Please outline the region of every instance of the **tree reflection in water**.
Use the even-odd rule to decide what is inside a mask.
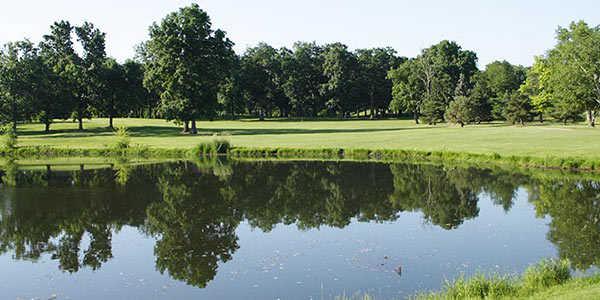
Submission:
[[[219,160],[136,165],[120,160],[111,164],[111,168],[83,166],[67,171],[54,170],[54,166],[26,170],[20,169],[15,161],[7,161],[2,170],[2,189],[0,193],[0,253],[12,252],[15,259],[37,261],[44,253],[56,260],[61,270],[74,273],[83,268],[98,269],[112,257],[112,236],[124,226],[131,226],[156,239],[154,250],[156,269],[190,285],[204,288],[216,275],[220,264],[230,261],[239,246],[236,231],[242,220],[266,232],[273,230],[278,224],[296,224],[301,231],[324,226],[343,228],[354,222],[390,222],[402,217],[402,212],[420,212],[426,222],[447,230],[453,230],[479,215],[478,201],[485,194],[496,204],[509,211],[519,188],[526,189],[540,217],[550,216],[548,239],[557,246],[560,257],[570,259],[577,268],[584,269],[600,264],[600,182],[575,176],[548,177],[514,173],[498,169],[483,169],[432,165],[337,162],[279,162],[275,161],[227,162]]]

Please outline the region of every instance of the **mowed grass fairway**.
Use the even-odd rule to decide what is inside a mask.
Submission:
[[[583,125],[540,124],[536,122],[524,127],[500,123],[484,124],[462,128],[441,124],[436,126],[416,125],[411,120],[379,120],[319,121],[289,121],[285,120],[261,121],[254,120],[199,122],[198,127],[200,132],[197,136],[181,134],[181,127],[164,120],[134,119],[115,119],[115,126],[126,125],[130,133],[132,144],[161,148],[191,148],[201,142],[213,139],[214,134],[225,136],[234,146],[257,147],[323,148],[366,149],[402,149],[407,150],[444,151],[509,155],[600,158],[600,129],[588,128]],[[44,134],[42,124],[28,124],[19,126],[19,145],[25,146],[44,145],[62,148],[98,148],[110,146],[115,142],[114,132],[106,128],[109,120],[103,119],[95,119],[84,122],[85,131],[81,132],[77,130],[77,124],[72,122],[57,122],[52,125],[52,133]]]

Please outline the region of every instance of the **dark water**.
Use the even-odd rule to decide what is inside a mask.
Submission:
[[[424,165],[342,162],[186,162],[134,165],[121,162],[109,167],[85,166],[71,168],[43,166],[33,169],[10,164],[4,167],[0,197],[0,299],[109,299],[324,299],[368,293],[380,299],[408,297],[418,291],[440,288],[443,280],[477,272],[498,273],[520,273],[529,265],[547,257],[569,258],[580,271],[588,270],[600,262],[600,183],[591,175],[562,174],[549,172],[515,173],[503,170]]]

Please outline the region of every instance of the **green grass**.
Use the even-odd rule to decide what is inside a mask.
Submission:
[[[296,121],[284,120],[258,121],[254,120],[199,122],[200,135],[180,134],[181,128],[164,120],[128,119],[116,119],[115,126],[127,126],[127,140],[132,149],[150,149],[158,153],[171,150],[191,150],[202,143],[212,143],[216,136],[225,139],[241,153],[250,154],[258,149],[266,149],[280,156],[295,157],[333,158],[341,153],[356,158],[408,159],[412,156],[427,160],[432,156],[445,159],[484,161],[494,160],[511,161],[516,165],[570,168],[575,167],[595,169],[600,165],[600,129],[589,128],[581,124],[565,126],[558,124],[532,124],[526,127],[512,126],[500,122],[460,128],[443,124],[438,126],[416,125],[410,120],[398,120]],[[86,131],[77,131],[77,124],[72,122],[58,122],[52,125],[52,133],[44,134],[42,124],[27,124],[19,126],[19,145],[27,147],[54,148],[62,149],[64,154],[86,156],[99,153],[98,149],[110,149],[119,144],[119,137],[106,127],[107,119],[93,119],[85,122]],[[33,150],[23,152],[26,156],[38,150],[29,148]],[[68,149],[80,149],[72,153]],[[86,153],[84,149],[94,149]]]
[[[524,127],[512,126],[501,123],[486,124],[461,128],[444,125],[433,126],[415,125],[410,120],[346,121],[229,121],[199,122],[200,135],[196,136],[184,135],[180,134],[181,128],[163,120],[127,119],[116,119],[115,126],[127,126],[132,145],[136,144],[162,148],[192,148],[201,141],[210,139],[213,134],[225,135],[234,146],[253,147],[327,148],[362,149],[396,149],[482,153],[497,153],[502,155],[553,156],[573,156],[600,157],[600,129],[588,128],[582,125],[565,126],[554,124],[539,125],[535,124]],[[35,145],[46,145],[60,147],[89,148],[107,147],[116,143],[114,133],[106,128],[107,119],[93,119],[85,122],[86,132],[78,132],[76,123],[62,122],[53,124],[51,134],[43,134],[43,124],[28,124],[19,126],[19,144],[28,146]]]
[[[454,281],[446,283],[443,291],[436,293],[427,293],[418,295],[414,298],[418,300],[449,299],[596,299],[600,298],[600,275],[583,278],[571,278],[570,267],[568,261],[552,260],[544,260],[536,265],[529,267],[521,277],[499,276],[487,277],[479,274],[469,279],[460,277]]]

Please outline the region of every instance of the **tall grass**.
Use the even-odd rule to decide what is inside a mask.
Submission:
[[[487,299],[528,297],[534,294],[568,282],[571,278],[571,271],[569,262],[565,260],[544,260],[539,263],[528,268],[521,277],[501,276],[496,275],[489,277],[482,275],[477,275],[468,279],[461,275],[457,280],[445,282],[442,292],[420,294],[414,297],[414,299]]]
[[[123,151],[129,148],[130,148],[130,138],[127,127],[125,126],[119,126],[115,132],[116,140],[116,142],[114,146],[114,149],[119,151]]]
[[[193,149],[193,156],[196,157],[210,156],[227,155],[231,149],[231,145],[229,141],[225,139],[220,138],[216,138],[211,141],[201,143]]]

